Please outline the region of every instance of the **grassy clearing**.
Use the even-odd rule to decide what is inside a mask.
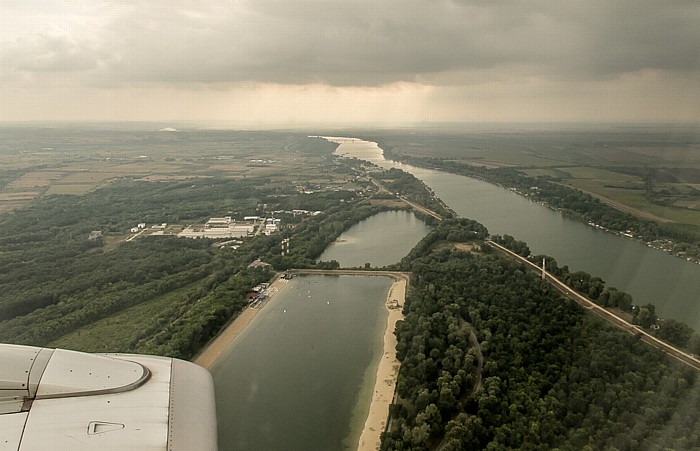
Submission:
[[[676,167],[698,167],[700,164],[700,146],[696,142],[681,146],[671,146],[667,145],[656,147],[629,147],[630,151],[646,158],[653,158],[659,164],[667,165],[670,164]]]
[[[143,160],[145,161],[123,164],[117,166],[109,167],[109,172],[113,173],[116,176],[121,176],[127,174],[131,175],[136,174],[148,174],[156,172],[159,173],[168,173],[179,172],[183,168],[179,165],[174,165],[157,161]]]
[[[692,209],[700,210],[700,200],[695,199],[693,200],[680,200],[675,202],[676,206]]]
[[[582,189],[616,201],[633,208],[647,212],[652,214],[678,223],[689,224],[700,226],[700,211],[693,211],[677,208],[666,207],[651,203],[646,200],[644,190],[639,190],[612,188],[604,186],[598,181],[592,180],[579,179],[570,181],[571,185]]]
[[[208,176],[192,175],[149,175],[136,180],[139,181],[151,182],[168,181],[178,181],[191,179],[202,178],[212,178]]]
[[[480,254],[481,248],[479,244],[471,243],[454,243],[453,245],[456,250],[464,252],[469,252],[477,254]]]
[[[119,352],[128,351],[132,341],[137,334],[151,325],[161,312],[165,310],[170,304],[178,302],[187,297],[188,292],[192,291],[197,285],[196,283],[191,285],[171,292],[165,295],[147,302],[140,304],[81,328],[50,343],[49,347],[55,347],[78,350],[86,352]]]
[[[5,201],[28,201],[33,199],[40,193],[33,191],[29,192],[25,192],[5,193],[0,193],[0,202]]]
[[[636,182],[640,182],[641,178],[637,176],[625,174],[604,169],[584,166],[577,167],[568,167],[564,170],[571,175],[569,176],[574,179],[592,179],[600,181],[602,183]]]
[[[30,203],[33,199],[39,195],[39,192],[14,192],[12,193],[0,193],[0,212],[8,212],[13,210],[17,208],[20,208]]]
[[[527,150],[520,151],[498,150],[490,150],[492,151],[478,153],[467,151],[466,154],[461,156],[465,160],[472,164],[481,165],[492,165],[508,167],[509,166],[534,167],[542,167],[544,168],[558,166],[567,162],[554,156],[545,155],[539,152]]]
[[[26,173],[6,186],[8,189],[20,191],[30,188],[40,188],[48,186],[53,181],[61,179],[64,175],[64,172],[42,171],[35,171]]]
[[[531,177],[537,177],[541,176],[554,178],[567,179],[571,178],[571,175],[566,171],[570,168],[563,169],[557,168],[542,168],[538,169],[527,169],[519,171]]]

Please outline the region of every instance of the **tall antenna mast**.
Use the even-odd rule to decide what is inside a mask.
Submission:
[[[541,277],[544,281],[546,277],[546,260],[543,256],[542,263],[542,272]]]

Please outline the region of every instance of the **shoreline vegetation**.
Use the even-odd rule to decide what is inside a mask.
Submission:
[[[202,349],[191,361],[205,368],[210,369],[226,350],[253,320],[264,306],[273,300],[276,295],[286,284],[288,281],[277,276],[272,282],[269,288],[269,296],[260,307],[256,308],[247,307],[243,310],[227,325],[206,345]]]
[[[394,281],[385,300],[385,306],[388,312],[386,327],[384,331],[382,353],[375,375],[371,401],[357,447],[358,451],[373,451],[379,449],[381,436],[386,427],[389,415],[389,408],[393,400],[400,364],[396,355],[397,340],[394,332],[398,321],[404,318],[402,307],[405,302],[406,291],[408,283],[408,276],[400,273],[389,273],[382,271],[362,271],[352,270],[326,271],[310,270],[307,274],[340,274],[393,277]],[[252,321],[264,305],[256,309],[246,308],[217,335],[192,361],[201,366],[210,369]],[[270,295],[264,304],[273,301],[275,296],[286,286],[287,280],[277,276],[270,285]],[[296,275],[303,275],[307,271],[299,270],[292,273]]]

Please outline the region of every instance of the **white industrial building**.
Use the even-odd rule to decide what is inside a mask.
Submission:
[[[205,225],[205,229],[222,228],[228,228],[233,222],[231,216],[219,218],[216,217],[210,218]]]

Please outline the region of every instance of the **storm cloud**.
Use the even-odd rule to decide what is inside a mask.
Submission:
[[[54,70],[84,72],[97,81],[112,83],[222,83],[248,81],[290,84],[320,83],[336,86],[377,86],[401,81],[410,82],[456,83],[455,77],[440,77],[445,74],[500,68],[538,76],[558,78],[601,78],[647,69],[675,71],[697,71],[700,52],[700,6],[687,2],[557,2],[363,1],[340,2],[310,1],[232,1],[228,2],[114,2],[103,7],[109,14],[104,25],[89,31],[63,26],[63,35],[52,36],[43,30],[33,35],[21,36],[1,43],[2,66],[21,72]]]
[[[656,79],[698,79],[700,46],[700,5],[692,2],[642,1],[611,2],[410,0],[364,1],[253,0],[205,2],[104,0],[93,4],[49,2],[53,7],[48,12],[41,2],[5,2],[0,5],[0,23],[7,21],[0,34],[0,79],[26,87],[62,79],[73,88],[81,86],[103,89],[160,87],[170,89],[226,89],[248,85],[325,86],[331,88],[373,88],[408,84],[456,89],[496,82],[515,85],[549,82],[554,86],[599,83],[652,73]]]

